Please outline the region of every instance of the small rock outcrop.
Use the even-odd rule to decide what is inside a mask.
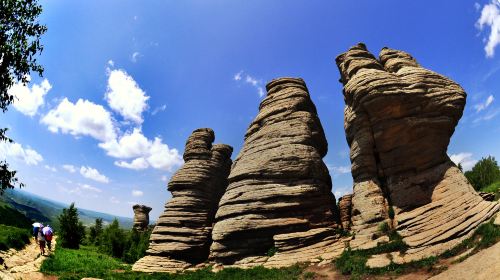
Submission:
[[[229,185],[220,202],[212,235],[213,242],[211,248],[210,259],[218,263],[243,267],[262,265],[276,267],[290,265],[299,261],[306,261],[316,258],[330,259],[342,252],[335,230],[339,225],[334,196],[331,191],[332,184],[328,170],[322,159],[327,154],[327,142],[314,105],[303,80],[295,78],[279,78],[267,84],[267,97],[261,102],[258,114],[247,130],[244,145],[233,165],[229,178]]]
[[[351,218],[352,202],[352,194],[342,196],[339,200],[339,207],[340,219],[343,229],[347,230],[350,229]]]
[[[478,192],[479,194],[484,200],[489,201],[494,201],[495,197],[495,194],[494,193],[482,192]]]
[[[478,225],[487,220],[500,208],[498,203],[485,201],[473,188],[459,169],[452,163],[447,154],[447,147],[465,106],[466,94],[460,86],[446,77],[421,67],[411,55],[402,51],[383,48],[377,60],[361,43],[337,57],[336,62],[340,72],[346,106],[344,119],[346,136],[350,149],[354,187],[352,201],[352,221],[355,237],[350,244],[354,249],[376,246],[378,225],[384,221],[394,226],[410,249],[400,259],[404,262],[442,253],[468,237]]]
[[[221,144],[212,145],[215,137],[212,129],[204,128],[195,130],[187,140],[184,155],[185,164],[174,174],[168,185],[168,189],[172,194],[172,199],[166,203],[165,210],[159,218],[150,238],[150,245],[145,257],[136,262],[133,266],[133,270],[148,272],[172,272],[189,268],[207,259],[211,242],[211,236],[212,226],[219,201],[227,186],[227,179],[232,163],[231,158],[232,146]]]
[[[152,208],[145,205],[141,205],[137,204],[133,206],[134,216],[134,221],[133,228],[139,231],[143,231],[146,230],[149,224],[149,213],[152,209]]]

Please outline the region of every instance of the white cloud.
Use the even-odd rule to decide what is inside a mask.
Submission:
[[[134,197],[138,197],[143,196],[143,192],[139,190],[134,190],[133,189],[132,194]]]
[[[327,169],[335,175],[347,174],[351,172],[351,167],[349,166],[334,166],[330,164],[327,164]]]
[[[127,204],[133,206],[139,204],[139,203],[134,201],[130,201],[128,202],[127,203]]]
[[[116,138],[115,130],[111,116],[109,112],[105,110],[103,106],[95,104],[87,100],[80,99],[74,104],[65,97],[56,108],[48,112],[41,120],[42,123],[47,125],[49,130],[54,133],[58,133],[60,131],[65,134],[68,133],[75,136],[86,135],[102,141],[108,141]]]
[[[55,167],[47,165],[44,165],[44,168],[53,172],[57,172],[57,169]]]
[[[26,86],[21,82],[14,84],[8,91],[9,94],[14,96],[13,107],[17,110],[25,115],[34,116],[37,112],[39,107],[44,104],[44,97],[52,87],[47,79],[45,79],[39,84],[34,84],[30,87]],[[29,75],[28,78],[29,81]]]
[[[154,115],[155,115],[160,112],[165,110],[166,109],[166,105],[164,103],[164,105],[157,107],[153,110],[151,114]]]
[[[108,60],[108,62],[107,62],[109,66],[114,67],[114,61],[112,60]]]
[[[28,165],[38,165],[39,162],[43,161],[43,157],[36,151],[28,146],[29,147],[24,147],[18,143],[11,143],[0,141],[0,157],[3,157],[3,159],[10,158],[21,161]]]
[[[105,177],[107,176],[101,174],[98,170],[88,166],[81,166],[80,171],[80,173],[83,177],[94,180],[95,181],[103,183],[109,183],[109,178]]]
[[[461,164],[463,169],[463,171],[467,171],[471,170],[473,166],[477,163],[477,160],[473,159],[472,154],[473,153],[463,152],[462,153],[454,154],[450,155],[450,158],[456,165]]]
[[[487,99],[482,103],[481,103],[474,105],[474,107],[476,110],[476,112],[479,112],[487,108],[494,100],[494,99],[493,95],[489,95]]]
[[[135,63],[136,61],[137,63],[137,59],[142,55],[138,52],[134,52],[131,57],[131,61]]]
[[[87,184],[80,184],[81,189],[85,190],[89,190],[89,191],[101,193],[102,191],[101,189],[91,186]]]
[[[113,196],[111,197],[110,197],[109,201],[112,203],[117,204],[121,202],[115,197]]]
[[[143,155],[147,153],[152,143],[142,134],[141,128],[136,128],[130,133],[126,133],[120,138],[118,140],[114,139],[110,141],[104,143],[100,143],[99,146],[106,151],[109,156],[117,158],[129,158],[138,157]]]
[[[263,82],[247,74],[245,74],[245,78],[243,81],[243,77],[244,71],[240,71],[233,76],[233,80],[238,81],[240,81],[249,84],[255,88],[256,89],[259,96],[259,97],[263,97],[265,95],[265,91],[263,86]]]
[[[474,123],[478,123],[484,121],[488,121],[492,119],[498,115],[500,114],[500,108],[493,108],[489,110],[485,114],[477,118],[472,122]]]
[[[149,151],[149,155],[146,159],[153,168],[166,170],[168,171],[172,171],[174,167],[182,165],[183,160],[179,153],[176,149],[170,149],[166,144],[162,143],[162,139],[156,136],[151,146]]]
[[[168,181],[168,177],[164,175],[163,175],[160,180],[164,182],[167,182]]]
[[[136,127],[130,132],[121,133],[117,123],[112,117],[111,113],[102,106],[89,101],[80,99],[74,104],[65,97],[55,109],[51,110],[41,119],[41,123],[46,124],[51,132],[56,133],[60,132],[73,135],[77,137],[81,135],[90,136],[100,141],[98,146],[106,151],[107,155],[121,160],[115,162],[114,164],[120,167],[138,170],[150,167],[170,171],[183,163],[182,157],[176,149],[170,149],[159,136],[150,140],[142,134],[141,127]],[[143,123],[142,114],[147,107],[146,101],[150,98],[138,86],[136,82],[122,70],[110,70],[109,74],[108,87],[105,97],[111,108],[121,114],[125,119],[134,121],[138,124]],[[64,169],[72,173],[76,171],[75,166],[65,165]],[[161,110],[165,110],[166,105],[162,105],[153,112],[154,115]],[[109,180],[104,176],[97,179],[103,181]],[[111,59],[108,64],[113,65]]]
[[[140,170],[145,169],[149,167],[149,163],[144,158],[140,157],[135,159],[130,162],[122,161],[115,161],[114,163],[115,165],[120,167],[125,168],[136,170]]]
[[[143,123],[142,112],[148,107],[146,102],[149,98],[143,90],[138,85],[132,77],[127,74],[124,70],[112,70],[109,75],[107,93],[106,91],[105,97],[110,107],[121,115],[124,119],[133,121],[138,124]]]
[[[72,165],[68,164],[64,164],[66,165],[62,165],[62,168],[71,173],[75,173],[76,171],[76,167]]]
[[[497,0],[493,0],[488,4],[483,6],[480,17],[476,23],[476,28],[482,31],[486,25],[490,27],[490,32],[485,48],[486,56],[490,58],[494,56],[495,49],[498,44],[500,44],[500,4]],[[475,5],[476,9],[479,5]]]
[[[242,78],[243,71],[241,71],[237,73],[233,76],[233,78],[236,82],[237,81],[241,80]]]
[[[120,167],[138,170],[147,168],[150,166],[157,169],[161,169],[170,171],[183,163],[182,157],[176,149],[170,149],[167,145],[163,143],[161,138],[155,137],[153,141],[149,140],[144,136],[139,128],[135,128],[132,133],[124,134],[120,139],[111,141],[104,143],[100,143],[99,146],[105,150],[109,156],[121,159],[135,158],[131,162],[121,161],[116,161],[115,164]]]

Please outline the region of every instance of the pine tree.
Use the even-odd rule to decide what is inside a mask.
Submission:
[[[100,244],[103,231],[103,222],[102,218],[97,218],[95,221],[95,225],[90,227],[89,230],[89,236],[88,238],[90,243],[95,245],[99,245]]]
[[[85,236],[85,228],[79,220],[78,211],[73,202],[68,209],[63,209],[62,214],[58,217],[60,225],[59,238],[61,246],[65,248],[75,249],[79,249],[79,246]]]

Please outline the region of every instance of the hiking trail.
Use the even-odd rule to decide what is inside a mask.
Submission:
[[[57,277],[49,276],[45,275],[39,271],[41,265],[48,255],[54,254],[46,249],[45,256],[41,256],[38,244],[32,239],[22,250],[9,249],[8,251],[0,251],[0,256],[3,260],[3,262],[0,266],[0,279],[5,280],[30,279],[37,280],[50,280],[57,279]],[[56,246],[56,239],[55,235],[52,244],[52,249],[55,250]]]

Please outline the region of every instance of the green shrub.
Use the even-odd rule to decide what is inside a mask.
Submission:
[[[30,242],[31,234],[30,230],[10,226],[2,225],[0,228],[0,250],[6,250],[12,248],[18,249],[22,249],[24,246]]]
[[[134,263],[145,255],[146,251],[149,246],[149,239],[151,234],[151,230],[146,231],[142,232],[133,229],[129,234],[129,241],[127,245],[124,253],[123,260],[128,263]]]
[[[395,214],[395,212],[393,206],[390,206],[388,210],[388,215],[391,220],[394,220]]]
[[[103,231],[103,219],[98,217],[95,221],[95,225],[89,227],[89,233],[87,236],[87,244],[92,245],[96,245],[100,244],[101,239]]]
[[[343,275],[351,275],[357,277],[368,274],[383,274],[385,273],[398,274],[409,271],[424,268],[431,269],[438,259],[436,257],[432,257],[403,264],[398,264],[391,262],[388,266],[380,268],[371,268],[366,265],[366,263],[371,256],[385,252],[392,252],[391,247],[383,247],[383,245],[373,249],[363,250],[352,250],[349,248],[343,252],[339,258],[335,261],[335,265]]]
[[[122,258],[124,254],[128,242],[128,238],[125,233],[120,227],[117,218],[111,224],[104,229],[99,247],[100,251],[116,258]]]
[[[267,256],[270,257],[274,256],[276,254],[277,250],[277,248],[273,246],[274,247],[269,248],[268,253],[267,251]]]
[[[389,224],[388,223],[384,221],[385,222],[383,222],[378,225],[378,229],[380,233],[387,234],[390,230]]]
[[[500,180],[500,170],[496,160],[491,156],[486,157],[488,158],[483,158],[475,164],[471,171],[465,172],[465,175],[469,181],[477,191],[495,182]]]

